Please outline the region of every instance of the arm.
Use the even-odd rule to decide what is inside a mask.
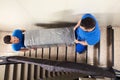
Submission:
[[[79,43],[85,46],[87,46],[89,44],[85,41],[81,41],[75,40],[75,43]]]
[[[80,19],[74,28],[75,31],[77,27],[80,26],[81,21]]]
[[[22,48],[24,49],[19,50],[24,52],[29,50],[31,50],[27,48]],[[30,49],[36,50],[38,48],[32,48]]]
[[[23,52],[30,50],[31,49],[24,48],[19,50]]]
[[[27,31],[23,29],[20,31],[24,32]]]

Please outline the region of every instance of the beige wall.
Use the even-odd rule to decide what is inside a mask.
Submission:
[[[14,29],[18,28],[22,28],[29,29],[35,27],[33,28],[37,28],[37,27],[33,25],[36,23],[50,22],[57,21],[70,21],[74,22],[78,21],[81,15],[85,13],[90,13],[94,14],[97,18],[101,26],[102,25],[109,25],[107,24],[115,25],[119,25],[120,15],[119,16],[120,10],[120,4],[119,6],[120,1],[118,0],[0,0],[0,30],[4,30],[11,31]]]
[[[45,23],[59,21],[64,21],[77,22],[84,13],[91,13],[95,15],[95,16],[98,20],[101,27],[104,25],[111,25],[109,24],[116,26],[116,25],[120,25],[120,5],[117,3],[120,3],[120,1],[118,0],[0,0],[0,31],[7,31],[12,31],[17,28],[24,29],[28,29],[26,30],[32,29],[41,28],[34,25],[36,23]],[[10,45],[5,45],[3,42],[3,36],[9,33],[3,33],[1,32],[0,35],[0,43],[1,47],[0,48],[0,52],[3,53],[13,52],[11,49]]]

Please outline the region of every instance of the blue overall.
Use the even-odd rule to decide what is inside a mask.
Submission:
[[[87,45],[94,45],[100,41],[100,31],[98,23],[94,16],[93,16],[90,14],[87,14],[83,15],[82,19],[87,18],[85,17],[89,17],[95,20],[96,22],[95,29],[93,31],[89,32],[82,30],[79,26],[76,30],[75,33],[76,39],[78,39],[80,41],[85,41],[89,44]],[[87,46],[85,46],[81,44],[77,43],[79,44],[76,44],[76,52],[81,53],[86,50]]]
[[[19,38],[20,43],[19,41],[19,43],[12,44],[12,48],[14,51],[18,51],[22,48],[25,48],[24,43],[24,34],[22,34],[22,31],[18,29],[17,29],[13,31],[12,36],[14,36],[18,38]]]

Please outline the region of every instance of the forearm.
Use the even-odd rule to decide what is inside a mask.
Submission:
[[[24,48],[20,50],[20,51],[24,52],[29,50],[31,49]]]
[[[78,26],[77,24],[74,28],[74,30],[76,30]]]
[[[27,31],[23,29],[20,31],[24,32]]]
[[[75,31],[77,27],[78,28],[80,25],[81,20],[79,21],[78,22],[75,26],[74,29]]]
[[[30,50],[32,49],[35,50],[38,48],[28,48],[30,49],[26,48],[22,48],[24,49],[19,50],[24,52]]]
[[[86,41],[79,41],[77,42],[83,45],[86,46],[88,45]]]
[[[87,45],[89,44],[85,41],[81,41],[75,40],[75,43],[79,43],[86,46]]]

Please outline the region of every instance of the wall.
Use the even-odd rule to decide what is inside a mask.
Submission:
[[[0,0],[0,31],[12,31],[17,28],[22,29],[27,29],[25,30],[41,28],[35,25],[37,23],[48,23],[60,21],[65,22],[63,21],[72,22],[77,22],[84,13],[90,13],[94,14],[96,18],[97,18],[101,28],[107,25],[111,25],[116,26],[120,25],[120,14],[119,16],[120,10],[120,5],[118,4],[120,1],[118,0]],[[13,52],[11,49],[10,45],[5,45],[3,42],[3,36],[8,33],[5,33],[1,32],[0,35],[0,44],[1,44],[0,48],[0,52],[4,53],[4,52],[8,53],[9,52]]]
[[[119,21],[120,19],[120,14],[119,16],[120,11],[120,7],[119,3],[120,1],[118,0],[0,0],[0,30],[7,31],[12,31],[13,29],[20,28],[24,29],[39,28],[34,25],[34,24],[39,23],[45,23],[59,21],[64,21],[77,22],[81,16],[82,14],[86,13],[90,13],[94,14],[97,18],[101,26],[104,25],[108,25],[110,24],[116,26],[116,25],[120,25]]]

